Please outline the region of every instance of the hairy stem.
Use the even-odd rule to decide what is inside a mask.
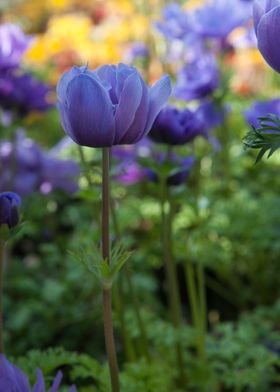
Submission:
[[[120,392],[118,370],[118,366],[116,352],[113,329],[112,316],[112,300],[111,287],[103,287],[103,303],[104,325],[105,342],[110,372],[112,392]],[[102,153],[102,251],[103,259],[110,265],[110,247],[109,226],[110,204],[110,176],[109,172],[110,168],[110,148],[103,148]]]

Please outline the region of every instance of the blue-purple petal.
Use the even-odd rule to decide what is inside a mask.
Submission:
[[[258,47],[260,51],[264,58],[271,67],[278,72],[280,72],[280,22],[279,24],[280,16],[280,5],[262,16],[259,22],[257,29]]]
[[[142,85],[138,75],[135,71],[134,73],[127,77],[124,83],[123,89],[120,95],[115,115],[116,127],[116,134],[115,141],[121,140],[123,136],[134,121],[135,115],[140,105],[142,97]]]
[[[157,116],[162,108],[166,105],[169,98],[171,94],[171,83],[169,75],[165,75],[150,88],[149,93],[149,110],[144,134],[146,135],[150,130]]]
[[[114,138],[114,124],[113,107],[106,89],[94,79],[86,75],[81,74],[80,76],[75,78],[68,84],[66,102],[66,114],[68,119],[71,124],[71,128],[72,132],[75,136],[75,141],[84,146],[97,147],[108,147],[112,145]]]

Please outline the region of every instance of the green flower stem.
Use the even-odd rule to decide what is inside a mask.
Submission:
[[[182,324],[182,316],[180,299],[178,279],[173,258],[173,217],[172,204],[165,178],[161,178],[161,209],[162,231],[162,244],[168,289],[168,297],[169,311],[174,328],[179,329]],[[179,341],[176,345],[176,353],[181,384],[184,382],[184,364],[182,347]]]
[[[202,313],[201,299],[200,295],[204,293],[204,287],[199,289],[197,289],[194,269],[191,261],[187,260],[184,265],[185,272],[185,276],[189,299],[191,311],[192,322],[197,334],[197,352],[201,360],[205,360],[205,330],[204,323],[205,317]],[[200,280],[200,286],[203,284],[204,280],[201,275]]]
[[[133,361],[136,359],[136,355],[134,347],[129,335],[126,324],[125,319],[125,313],[123,301],[122,299],[123,297],[122,277],[120,275],[117,280],[117,284],[118,285],[114,286],[113,295],[113,302],[120,325],[120,327],[121,335],[127,361]]]
[[[140,310],[140,306],[137,294],[136,294],[134,289],[130,271],[128,267],[125,267],[125,274],[127,281],[129,292],[133,305],[133,307],[138,325],[140,333],[141,340],[140,343],[140,348],[142,352],[142,356],[143,354],[149,361],[150,359],[150,355],[149,351],[148,340],[145,327],[142,318]]]
[[[139,300],[137,295],[134,289],[132,280],[131,273],[127,265],[125,265],[123,269],[124,274],[128,288],[130,298],[133,304],[133,308],[138,325],[140,333],[140,346],[141,354],[150,360],[150,355],[148,345],[148,340],[146,331],[144,323],[141,314]],[[120,239],[121,235],[115,205],[113,198],[111,198],[111,210],[112,220],[115,232],[116,240]]]
[[[4,353],[4,347],[3,328],[3,292],[4,274],[4,265],[5,255],[4,257],[5,251],[5,242],[2,240],[0,240],[0,353]]]
[[[118,370],[118,365],[114,338],[112,318],[112,298],[111,287],[105,286],[103,288],[103,303],[104,325],[105,342],[110,372],[112,392],[120,392]],[[110,265],[110,247],[109,226],[110,204],[110,148],[103,148],[102,153],[102,251],[103,259]]]
[[[200,311],[201,331],[202,335],[205,337],[207,329],[207,307],[206,302],[205,277],[204,266],[199,263],[198,267],[197,265],[197,270],[198,290],[199,303]]]

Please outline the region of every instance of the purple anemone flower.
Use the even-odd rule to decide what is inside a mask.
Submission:
[[[167,144],[172,145],[181,145],[191,141],[197,136],[201,134],[200,129],[200,119],[198,122],[197,118],[196,113],[188,109],[180,110],[172,106],[168,106],[161,111],[157,117],[149,134],[148,135],[152,141],[159,143]]]
[[[19,209],[21,202],[21,200],[20,196],[15,193],[11,192],[2,192],[4,193],[0,193],[0,225],[8,225],[9,229],[14,227],[18,224],[19,220]]]
[[[250,19],[252,11],[252,5],[248,2],[241,0],[209,0],[202,6],[195,10],[192,16],[193,20],[194,31],[205,38],[215,38],[224,39],[236,28],[245,24]]]
[[[258,43],[258,47],[262,55],[268,64],[276,71],[280,73],[280,22],[280,0],[255,0],[253,4],[253,9],[254,25],[256,33]]]
[[[0,391],[11,392],[46,392],[45,384],[42,372],[39,369],[36,371],[37,375],[37,379],[32,389],[30,385],[28,378],[23,371],[13,364],[7,360],[3,354],[0,354]],[[58,392],[59,390],[62,378],[62,373],[58,372],[49,391],[50,392]],[[75,392],[77,391],[74,385],[70,387],[69,392]]]
[[[163,77],[149,89],[137,69],[123,64],[116,65],[105,65],[92,72],[86,67],[74,67],[63,75],[57,86],[58,104],[62,125],[66,133],[78,144],[91,147],[110,147],[114,145],[129,144],[134,144],[141,140],[150,130],[157,115],[165,105],[171,93],[170,79],[167,75]]]
[[[200,99],[210,94],[218,87],[219,83],[219,71],[217,63],[214,57],[210,55],[205,55],[200,58],[185,66],[179,71],[176,84],[174,88],[174,97],[185,100]]]
[[[0,25],[0,71],[5,71],[12,68],[18,67],[24,53],[28,48],[32,42],[32,38],[25,35],[19,27],[13,24],[8,23]]]
[[[280,117],[280,98],[276,98],[268,101],[256,101],[251,107],[244,111],[244,116],[248,124],[252,126],[258,127],[259,123],[258,119],[261,117],[267,116],[269,114],[274,114]]]
[[[48,101],[48,96],[51,91],[51,87],[35,79],[29,74],[18,75],[13,73],[9,73],[0,76],[0,105],[6,110],[15,110],[19,115],[23,116],[32,111],[45,111],[54,106]]]
[[[156,23],[156,26],[161,33],[167,38],[172,39],[183,39],[186,35],[192,31],[192,26],[190,18],[188,13],[183,10],[178,4],[174,3],[166,6],[163,10],[162,17],[163,15],[163,20]]]

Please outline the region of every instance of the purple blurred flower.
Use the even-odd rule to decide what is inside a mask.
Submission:
[[[255,0],[253,4],[253,10],[254,24],[258,43],[258,47],[262,55],[269,65],[275,70],[280,73],[280,39],[279,41],[280,33],[280,0]]]
[[[184,184],[188,178],[191,170],[195,162],[195,158],[191,156],[180,160],[177,157],[177,163],[178,167],[168,176],[167,181],[167,185],[170,186],[178,186]]]
[[[42,182],[40,185],[40,190],[43,194],[47,194],[54,190],[61,190],[68,193],[75,193],[78,189],[78,185],[75,180],[78,176],[80,172],[79,166],[74,161],[70,160],[63,160],[53,157],[48,154],[44,154],[43,160],[42,171]]]
[[[195,158],[191,156],[184,158],[174,154],[168,157],[168,163],[171,163],[173,167],[166,179],[167,186],[179,186],[185,183],[189,176],[191,170],[195,162]],[[155,171],[151,169],[147,169],[149,179],[154,182],[159,182],[159,176]],[[166,155],[162,154],[156,158],[163,163],[166,159]]]
[[[199,125],[201,133],[207,137],[208,132],[212,129],[219,126],[224,122],[226,113],[229,111],[229,107],[220,107],[212,101],[207,100],[207,101],[202,102],[196,111],[196,118],[200,125]]]
[[[178,4],[174,3],[165,7],[162,14],[163,16],[163,20],[156,23],[158,30],[164,34],[166,38],[173,39],[183,39],[186,35],[192,31],[192,27],[190,17]]]
[[[149,134],[148,135],[154,142],[167,144],[172,145],[181,145],[191,141],[197,136],[201,134],[200,129],[200,121],[197,120],[196,113],[189,110],[190,109],[178,110],[176,107],[168,106],[161,111],[157,117]]]
[[[0,75],[0,106],[7,110],[15,110],[18,114],[23,116],[32,111],[44,111],[50,108],[52,105],[48,100],[48,96],[51,90],[51,87],[35,79],[29,74],[18,75],[13,73],[9,73],[7,74]]]
[[[207,100],[200,104],[196,111],[196,117],[199,124],[199,128],[202,135],[210,142],[212,146],[215,151],[219,151],[221,149],[221,145],[219,141],[215,136],[210,133],[215,128],[222,125],[224,123],[226,114],[230,109],[228,106],[222,106],[215,104],[213,101]]]
[[[18,224],[19,220],[19,212],[18,210],[21,203],[21,198],[16,193],[10,192],[2,192],[4,193],[0,193],[0,225],[8,225],[9,228],[15,227]]]
[[[138,152],[138,146],[142,141],[136,145],[116,146],[112,147],[112,156],[115,161],[113,178],[119,182],[124,185],[132,185],[136,183],[140,182],[146,179],[147,175],[145,171],[137,162]]]
[[[57,86],[58,104],[63,128],[68,135],[78,144],[91,147],[109,147],[122,144],[135,144],[149,132],[158,113],[165,105],[171,93],[170,77],[166,76],[162,77],[157,83],[150,88],[145,84],[137,69],[123,64],[116,65],[106,65],[99,68],[95,71],[90,71],[85,67],[74,67],[63,75]]]
[[[37,379],[35,385],[31,389],[28,378],[23,372],[23,371],[8,361],[4,355],[0,353],[0,391],[11,392],[46,392],[45,384],[42,372],[39,370],[36,371],[37,375]],[[55,378],[51,387],[50,392],[58,392],[61,383],[62,377],[62,373],[58,372]],[[77,392],[74,384],[69,390],[69,392]]]
[[[159,177],[155,170],[144,166],[140,163],[139,159],[144,157],[149,160],[159,163],[159,165],[164,164],[167,158],[166,154],[154,152],[152,142],[147,138],[128,149],[127,146],[114,147],[112,151],[113,157],[116,159],[115,172],[114,178],[125,186],[134,184],[139,182],[146,181],[159,182]],[[170,172],[167,177],[166,182],[168,186],[175,186],[180,185],[185,182],[195,161],[196,160],[192,157],[183,158],[172,153],[168,158],[168,163],[170,166]]]
[[[147,171],[143,168],[136,162],[131,162],[129,165],[125,166],[126,165],[120,166],[118,168],[118,173],[114,176],[115,180],[116,180],[125,186],[133,185],[137,183],[142,181],[147,180]]]
[[[231,31],[238,27],[243,25],[250,19],[252,12],[252,5],[248,2],[240,0],[209,0],[202,6],[195,10],[192,16],[193,20],[194,31],[205,38],[216,38],[225,39]]]
[[[278,116],[280,116],[280,98],[276,98],[278,99],[274,99],[267,101],[258,101],[254,102],[252,106],[246,110],[244,112],[244,116],[248,124],[252,126],[258,127],[259,123],[258,118],[265,116],[269,114],[274,114]]]
[[[149,49],[145,43],[143,42],[134,42],[132,46],[130,47],[128,52],[126,53],[125,54],[125,60],[130,64],[134,63],[133,62],[139,58],[147,58],[149,55]]]
[[[22,196],[39,190],[43,193],[48,193],[53,190],[59,189],[70,193],[74,192],[78,189],[77,182],[77,177],[79,173],[79,168],[77,164],[71,160],[61,160],[43,151],[37,143],[21,134],[18,133],[15,142],[3,141],[0,144],[0,190],[11,189]]]
[[[199,99],[203,98],[211,93],[218,87],[219,83],[219,71],[217,63],[214,57],[210,55],[205,55],[191,63],[185,66],[179,71],[176,84],[174,88],[174,96],[180,99],[186,100]]]
[[[0,25],[0,71],[2,72],[12,68],[18,67],[24,53],[28,48],[32,42],[32,38],[25,35],[19,27],[12,24],[9,23]]]

